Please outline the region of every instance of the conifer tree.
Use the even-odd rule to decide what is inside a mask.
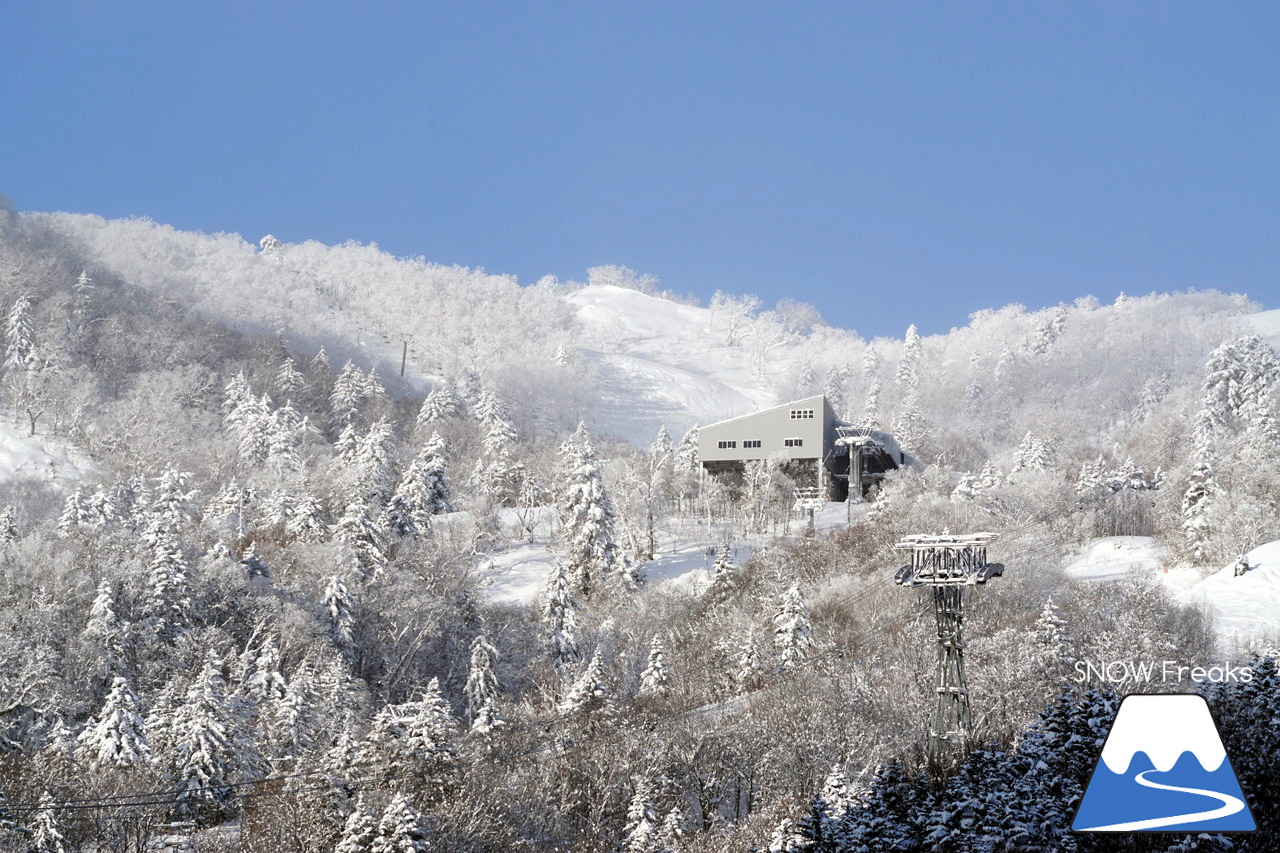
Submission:
[[[553,659],[562,667],[580,660],[576,634],[577,623],[576,618],[577,603],[573,595],[572,586],[565,565],[557,559],[554,564],[544,591],[542,616],[550,635],[550,652]]]
[[[278,394],[285,398],[296,393],[303,386],[303,376],[296,368],[292,357],[286,357],[275,377],[275,388]]]
[[[653,853],[660,829],[653,800],[652,785],[646,778],[637,776],[634,781],[634,792],[628,808],[623,850],[627,853]]]
[[[77,739],[77,756],[92,769],[106,768],[123,769],[144,766],[151,762],[151,751],[144,720],[139,711],[137,699],[124,676],[115,676],[110,692],[98,714],[89,721]]]
[[[377,821],[360,797],[344,823],[343,830],[338,843],[334,849],[334,853],[370,853],[377,836]]]
[[[587,666],[579,675],[566,693],[559,706],[561,713],[584,713],[610,710],[612,706],[612,691],[608,683],[602,650],[597,648]]]
[[[704,600],[709,604],[715,606],[727,602],[737,588],[738,579],[732,556],[732,547],[729,543],[725,543],[715,561],[712,572],[711,582],[704,594]]]
[[[783,670],[793,669],[802,663],[813,643],[811,626],[808,607],[797,583],[793,583],[791,587],[783,594],[779,608],[774,617],[775,631],[774,641],[779,668]]]
[[[162,531],[152,546],[153,558],[149,569],[147,595],[144,606],[148,627],[161,638],[171,641],[191,625],[191,596],[188,565],[180,550],[170,535]]]
[[[16,513],[13,505],[5,505],[0,512],[0,544],[11,544],[15,542],[20,538],[20,534],[17,528],[16,521]]]
[[[564,463],[564,477],[560,491],[561,532],[567,547],[566,568],[577,590],[586,595],[590,594],[615,571],[619,563],[614,529],[615,523],[613,504],[605,488],[594,448],[584,425],[580,424],[573,437],[561,447]]]
[[[665,661],[665,655],[659,636],[655,635],[651,642],[650,650],[646,665],[641,675],[638,694],[642,696],[665,696],[669,692],[671,677],[670,670]]]
[[[216,818],[223,814],[232,794],[231,783],[238,768],[235,746],[234,715],[227,697],[221,661],[210,652],[201,671],[191,684],[182,703],[170,715],[168,740],[170,753],[167,757],[177,780],[176,808],[179,814],[199,818]]]
[[[362,761],[380,767],[392,780],[409,780],[419,785],[438,786],[446,773],[457,761],[457,726],[440,690],[438,679],[433,677],[419,699],[384,707],[374,717],[369,734],[361,748]]]
[[[322,595],[322,602],[330,627],[330,633],[336,645],[344,654],[349,656],[354,653],[355,604],[341,575],[332,575],[327,583]]]
[[[401,794],[393,796],[379,822],[376,836],[370,848],[370,853],[425,853],[431,849],[423,823],[423,816],[412,807],[407,797]]]
[[[58,825],[55,807],[55,800],[47,789],[42,794],[39,807],[32,825],[28,849],[33,853],[68,853],[67,843]]]
[[[336,380],[329,400],[329,423],[332,430],[336,433],[354,425],[364,398],[365,381],[361,371],[348,359]]]
[[[102,665],[107,673],[119,673],[125,666],[125,627],[117,613],[113,583],[104,577],[99,583],[94,600],[91,605],[83,636],[90,645],[100,651]]]
[[[7,319],[5,335],[6,347],[5,363],[8,368],[21,370],[26,369],[33,365],[37,357],[36,350],[37,345],[33,312],[31,301],[27,295],[22,295],[14,302]]]
[[[497,649],[480,633],[472,642],[468,676],[464,689],[464,693],[467,699],[467,712],[470,719],[475,719],[484,705],[496,699],[498,692],[496,669],[498,654]]]
[[[1209,515],[1209,509],[1219,491],[1214,472],[1208,461],[1203,458],[1195,467],[1191,475],[1190,481],[1182,499],[1182,529],[1193,558],[1203,562],[1208,556],[1208,541],[1212,532],[1212,526]]]
[[[379,573],[385,566],[384,538],[381,531],[369,514],[365,504],[354,500],[347,507],[335,530],[335,537],[349,547],[362,570],[369,573]]]

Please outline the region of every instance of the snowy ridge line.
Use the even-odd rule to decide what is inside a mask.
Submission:
[[[220,785],[148,792],[132,795],[70,799],[52,803],[17,802],[4,804],[7,811],[26,812],[53,809],[70,811],[115,808],[121,809],[140,808],[173,804],[172,797],[178,793],[190,793],[248,787],[296,779],[306,779],[329,775],[321,771],[269,776]],[[633,729],[646,728],[656,723],[707,712],[718,703],[704,701],[647,717],[628,724],[620,724],[607,732],[567,742],[556,740],[516,752],[456,763],[451,766],[458,769],[497,763],[502,759],[512,760],[554,750],[576,752],[587,746]],[[331,788],[333,783],[326,781],[323,785],[261,792],[233,793],[236,800],[260,797],[288,796]],[[803,667],[783,672],[777,680],[729,698],[733,700],[741,700],[785,685],[802,672]],[[891,572],[866,585],[848,600],[854,602],[860,601],[883,588],[894,580]],[[412,773],[358,780],[349,786],[361,790],[420,774]],[[536,724],[539,728],[566,720],[589,715],[591,711],[576,711],[557,715]],[[843,657],[844,649],[836,648],[807,659],[810,664]],[[873,628],[867,627],[854,636],[854,640],[861,640],[873,635]]]

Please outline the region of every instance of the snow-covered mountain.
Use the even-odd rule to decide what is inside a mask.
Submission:
[[[696,424],[705,424],[775,405],[777,395],[752,376],[746,347],[728,345],[715,329],[712,310],[680,303],[617,286],[595,285],[576,290],[565,297],[585,329],[581,352],[601,381],[596,420],[598,428],[638,443],[651,439],[664,424],[677,434]],[[780,377],[791,369],[796,347],[792,343],[770,361],[770,375]]]

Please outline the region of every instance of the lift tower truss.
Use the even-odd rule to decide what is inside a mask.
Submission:
[[[936,622],[938,651],[935,683],[936,703],[931,720],[927,754],[931,768],[939,772],[967,753],[972,735],[971,711],[963,658],[964,590],[1002,575],[1004,566],[987,562],[987,546],[997,538],[997,534],[984,532],[964,535],[914,535],[903,538],[894,547],[910,553],[911,562],[897,571],[895,581],[905,587],[932,587]]]

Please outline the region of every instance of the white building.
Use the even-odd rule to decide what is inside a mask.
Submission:
[[[831,500],[846,500],[852,482],[858,484],[859,493],[863,495],[889,471],[914,462],[888,433],[879,430],[855,426],[839,419],[823,395],[815,396],[705,426],[699,429],[699,458],[704,469],[713,474],[743,472],[746,462],[772,459],[785,459],[799,480],[809,479],[808,485],[815,485]]]

